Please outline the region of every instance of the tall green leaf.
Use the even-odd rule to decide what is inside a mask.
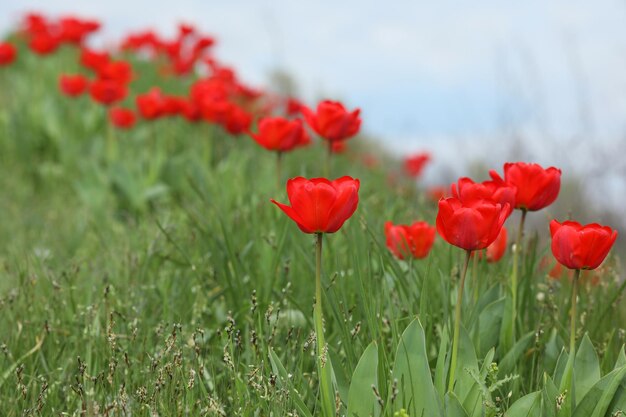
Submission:
[[[537,391],[529,394],[523,397],[518,400],[505,412],[504,417],[541,417],[541,392]]]
[[[587,334],[585,334],[577,351],[574,365],[575,371],[574,377],[575,381],[577,405],[580,401],[596,382],[600,380],[601,374],[599,360],[592,343]]]
[[[442,415],[441,407],[432,380],[426,348],[424,331],[418,319],[414,319],[403,333],[398,346],[392,374],[392,379],[397,382],[398,395],[392,408],[396,411],[402,408],[408,410],[410,416],[425,416],[434,417]]]
[[[376,417],[380,415],[379,405],[373,391],[372,387],[377,386],[378,350],[376,342],[372,342],[367,348],[361,357],[352,376],[348,396],[347,417],[365,417],[372,416]]]
[[[588,392],[583,398],[573,412],[572,417],[601,417],[605,416],[609,406],[613,401],[617,390],[626,375],[626,367],[622,367],[611,372],[597,382]]]

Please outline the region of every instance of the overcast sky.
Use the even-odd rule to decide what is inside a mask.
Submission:
[[[166,34],[174,32],[177,22],[191,22],[218,38],[217,56],[236,67],[245,81],[262,86],[273,68],[285,69],[297,79],[303,97],[310,103],[317,97],[337,98],[363,110],[364,129],[385,141],[391,149],[399,152],[432,149],[438,163],[449,165],[486,154],[497,162],[511,154],[511,137],[523,138],[527,149],[539,151],[529,157],[545,164],[566,165],[565,156],[576,165],[600,148],[605,153],[622,144],[626,129],[626,1],[622,0],[527,0],[522,2],[480,1],[471,2],[398,0],[389,2],[358,0],[273,1],[139,0],[76,1],[62,0],[0,0],[0,30],[8,30],[26,10],[37,10],[52,14],[69,13],[100,18],[105,24],[101,40],[114,41],[127,31],[152,27]],[[545,141],[553,144],[586,142],[584,146],[568,146],[546,151]]]

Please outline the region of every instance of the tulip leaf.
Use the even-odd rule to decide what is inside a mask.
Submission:
[[[493,347],[497,345],[500,332],[503,312],[505,307],[505,298],[501,298],[487,305],[479,315],[475,328],[475,337],[477,354],[482,357]]]
[[[626,367],[622,367],[611,372],[601,379],[587,392],[573,412],[572,417],[601,417],[605,416],[607,411],[615,396],[618,388],[626,375]]]
[[[377,386],[378,350],[376,343],[372,342],[367,348],[361,357],[352,376],[348,395],[347,416],[352,417],[358,417],[377,416],[380,414],[378,404],[372,388]]]
[[[460,331],[458,357],[456,373],[456,379],[454,391],[467,410],[466,400],[476,382],[473,375],[478,375],[479,371],[477,358],[474,350],[474,346],[465,328],[461,325]]]
[[[269,358],[274,374],[277,375],[277,382],[279,386],[288,390],[291,398],[299,412],[306,417],[313,417],[310,411],[305,404],[297,391],[293,386],[290,378],[286,370],[278,357],[272,348],[269,348]]]
[[[564,396],[564,400],[558,412],[558,417],[569,417],[576,403],[576,398],[574,372],[574,365],[575,359],[574,355],[568,355],[560,378],[559,389],[560,393]],[[562,363],[560,358],[556,368],[559,370],[559,364]]]
[[[620,416],[619,412],[626,413],[626,382],[623,378],[620,384],[617,389],[609,406],[609,410],[608,415],[613,416]]]
[[[488,386],[486,384],[486,378],[495,354],[495,350],[493,347],[487,354],[480,369],[480,373],[476,373],[472,368],[465,368],[465,372],[468,373],[474,382],[469,392],[465,397],[463,403],[464,410],[467,410],[469,416],[476,417],[482,417],[484,412],[484,404],[492,401]]]
[[[349,382],[348,378],[344,369],[341,365],[336,365],[341,363],[340,357],[336,354],[334,350],[328,349],[328,354],[331,360],[331,371],[333,382],[340,399],[343,403],[347,403],[348,398],[349,386]]]
[[[544,387],[542,391],[543,409],[543,417],[556,417],[557,413],[556,405],[559,394],[558,389],[549,375],[544,374]]]
[[[458,397],[452,392],[448,392],[445,396],[445,415],[448,417],[469,417],[466,411],[463,407],[459,401]]]
[[[513,348],[506,353],[498,365],[499,369],[499,374],[502,376],[512,373],[514,370],[517,362],[525,350],[529,347],[532,342],[535,335],[535,331],[531,331],[522,337],[513,347]]]
[[[568,363],[569,356],[567,352],[564,348],[562,348],[557,360],[553,377],[554,382],[557,386],[561,384],[561,382],[565,369],[567,361]]]
[[[616,360],[616,363],[614,369],[616,369],[618,368],[626,365],[626,359],[625,348],[626,347],[622,346]]]
[[[447,350],[449,341],[448,334],[445,332],[443,332],[441,338],[435,371],[435,376],[434,381],[435,387],[439,395],[440,400],[443,401],[445,395],[447,391],[447,387],[446,385],[449,368],[448,360],[449,358]]]
[[[613,329],[605,346],[600,365],[602,373],[606,374],[615,368],[615,364],[617,360],[618,356],[620,352],[621,343],[617,334],[616,329]]]
[[[556,329],[553,329],[547,343],[546,344],[543,357],[543,366],[545,371],[553,372],[556,367],[559,356],[562,350],[562,346],[563,344],[559,337]]]
[[[574,365],[575,373],[574,375],[575,381],[577,404],[581,400],[596,382],[600,380],[601,375],[600,370],[599,360],[592,343],[587,334],[586,333],[582,340],[579,348],[576,354]]]
[[[414,319],[409,325],[402,335],[397,350],[392,374],[392,378],[397,384],[398,393],[394,403],[394,410],[406,409],[411,416],[427,416],[432,417],[441,416],[441,407],[432,381],[426,348],[424,331],[418,319]]]
[[[541,417],[541,392],[537,391],[529,394],[521,398],[514,403],[504,415],[506,417]]]
[[[499,344],[501,357],[505,352],[509,352],[513,347],[514,343],[513,327],[512,318],[513,311],[512,304],[512,299],[510,295],[507,295],[505,298],[504,311],[503,309],[500,333],[500,340]]]

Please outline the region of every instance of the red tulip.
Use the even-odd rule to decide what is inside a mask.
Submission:
[[[303,114],[307,123],[318,135],[327,140],[332,142],[345,140],[353,136],[358,133],[361,124],[360,113],[360,108],[349,113],[341,103],[333,101],[326,100],[319,103],[315,112],[305,106],[301,106],[300,110]]]
[[[499,261],[503,256],[506,251],[507,245],[507,241],[508,235],[506,227],[502,227],[501,231],[495,241],[488,246],[486,250],[486,256],[487,262],[491,263],[495,263]]]
[[[507,204],[510,208],[509,215],[515,205],[515,200],[516,188],[505,183],[494,181],[485,181],[481,183],[476,183],[469,178],[463,177],[458,180],[458,184],[451,184],[451,192],[452,196],[464,202],[488,201],[501,204],[503,206]]]
[[[163,97],[162,114],[165,116],[175,116],[179,114],[183,111],[183,102],[185,99],[177,96],[169,95],[164,95]]]
[[[7,65],[11,64],[15,59],[17,52],[14,46],[10,43],[0,42],[0,66]]]
[[[358,205],[358,192],[360,185],[360,180],[345,176],[332,181],[322,178],[306,179],[302,177],[291,178],[287,183],[287,192],[291,207],[271,200],[275,204],[293,220],[297,223],[298,227],[305,233],[333,233],[339,230],[346,220],[352,216]]]
[[[110,57],[108,52],[100,52],[96,51],[86,48],[81,49],[80,61],[81,65],[96,72],[100,72],[103,67],[109,63]]]
[[[85,37],[91,33],[96,31],[101,27],[100,22],[79,19],[72,16],[61,18],[60,23],[60,38],[62,41],[76,44],[82,43]]]
[[[447,198],[439,201],[439,209],[436,220],[437,230],[442,238],[453,245],[469,251],[486,248],[497,238],[509,212],[508,204],[502,205],[484,201],[465,203],[455,198]]]
[[[275,117],[271,118],[267,117],[260,120],[258,124],[258,133],[250,133],[250,136],[261,146],[269,150],[283,152],[292,150],[296,147],[308,144],[310,140],[303,126],[302,121],[298,119],[290,120],[280,117]]]
[[[617,231],[613,230],[607,226],[602,226],[596,223],[585,225],[572,221],[567,221],[560,223],[553,219],[550,224],[550,230],[552,238],[552,243],[551,248],[554,256],[561,264],[571,269],[594,269],[598,267],[607,256],[617,237]]]
[[[405,171],[409,176],[414,177],[419,177],[421,174],[425,166],[431,159],[431,154],[424,152],[407,157],[404,162],[404,167]]]
[[[98,77],[101,79],[112,80],[117,82],[121,84],[127,84],[131,81],[133,76],[132,67],[128,62],[124,61],[110,61],[101,66],[98,70]]]
[[[29,13],[24,16],[22,24],[22,28],[24,32],[29,35],[34,36],[39,34],[46,33],[49,31],[50,22],[42,15],[37,13]]]
[[[183,100],[180,104],[180,112],[185,119],[190,122],[196,122],[200,120],[202,116],[201,112],[198,106],[192,101]]]
[[[109,118],[111,122],[115,127],[123,129],[128,129],[133,127],[136,121],[136,117],[134,112],[132,110],[123,108],[116,107],[110,109],[109,114]]]
[[[127,89],[124,85],[112,80],[106,80],[98,79],[93,81],[90,88],[90,94],[94,101],[107,106],[124,99],[127,94]]]
[[[334,141],[336,142],[331,142],[330,151],[335,154],[340,154],[345,152],[347,148],[345,141]]]
[[[59,44],[59,39],[46,33],[42,33],[32,38],[28,45],[31,50],[35,53],[39,55],[47,55],[53,53],[58,48]]]
[[[300,114],[302,109],[303,105],[298,99],[292,97],[288,97],[286,101],[285,106],[285,111],[288,116],[296,116]]]
[[[386,245],[389,249],[397,258],[402,259],[406,256],[412,256],[415,258],[420,259],[427,256],[434,242],[436,233],[435,228],[423,221],[415,222],[411,225],[394,225],[389,220],[385,224]]]
[[[82,95],[87,89],[89,85],[88,79],[84,76],[80,74],[72,75],[62,74],[59,79],[59,87],[62,92],[66,95],[70,97],[76,97]]]
[[[554,167],[544,169],[539,165],[534,163],[528,163],[518,162],[504,164],[504,180],[493,170],[489,171],[491,176],[495,182],[516,187],[515,208],[524,210],[533,211],[539,210],[553,203],[557,198],[560,188],[560,184],[561,170]]]
[[[233,104],[229,104],[225,120],[222,121],[222,126],[230,133],[234,135],[242,134],[248,130],[252,122],[252,116],[247,112],[237,105]]]
[[[165,99],[158,87],[156,87],[151,89],[148,93],[136,95],[136,106],[141,117],[147,120],[154,120],[162,115],[164,108]]]

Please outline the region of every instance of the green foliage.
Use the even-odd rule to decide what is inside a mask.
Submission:
[[[57,93],[58,71],[78,71],[76,51],[65,47],[47,59],[35,58],[23,49],[17,64],[0,70],[0,416],[44,415],[203,416],[316,416],[321,414],[313,316],[314,272],[314,242],[273,206],[268,199],[286,200],[284,186],[276,187],[275,158],[245,137],[231,137],[216,127],[170,119],[140,123],[132,132],[113,131],[116,151],[106,155],[107,126],[105,111],[85,97],[71,100]],[[591,274],[580,282],[578,352],[571,360],[563,346],[568,337],[570,283],[553,279],[539,266],[548,246],[529,227],[520,260],[518,309],[515,324],[511,318],[510,252],[497,265],[478,260],[472,264],[465,289],[456,386],[447,392],[454,311],[462,252],[439,240],[426,260],[398,261],[385,248],[383,225],[387,219],[404,224],[421,218],[433,223],[436,207],[414,183],[401,178],[391,185],[386,175],[399,163],[379,152],[380,166],[367,169],[358,159],[374,150],[361,137],[349,141],[350,153],[333,156],[332,177],[348,174],[361,179],[360,203],[356,214],[338,233],[324,237],[324,332],[333,369],[337,415],[391,417],[616,416],[626,408],[623,290],[616,258],[608,261],[596,287]],[[321,176],[326,150],[317,144],[284,156],[284,176]],[[139,62],[142,77],[131,85],[136,93],[160,81],[149,65]],[[185,92],[188,81],[167,80],[165,91]],[[546,215],[529,213],[529,218],[541,225]],[[563,376],[570,364],[572,373],[568,384]]]

